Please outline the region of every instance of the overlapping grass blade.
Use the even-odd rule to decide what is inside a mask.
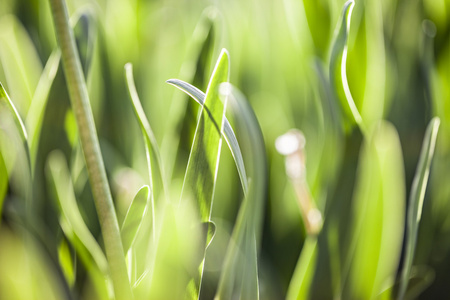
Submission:
[[[410,277],[411,269],[413,261],[420,221],[422,213],[422,209],[432,161],[434,153],[438,131],[440,124],[440,119],[435,116],[430,122],[427,128],[422,146],[421,152],[414,179],[412,184],[408,207],[407,218],[407,226],[406,241],[404,263],[402,271],[398,299],[402,300],[405,295]]]
[[[215,299],[254,299],[259,299],[258,260],[258,249],[259,249],[266,183],[266,173],[267,169],[265,149],[262,133],[255,115],[243,95],[229,84],[221,84],[221,94],[230,98],[230,104],[236,120],[236,125],[242,135],[242,144],[249,158],[250,178],[249,191],[240,207],[224,262],[223,269]]]
[[[105,255],[86,225],[79,210],[76,200],[66,161],[63,154],[58,151],[50,153],[47,163],[46,173],[56,198],[60,212],[60,224],[67,238],[75,248],[81,260],[87,269],[93,281],[99,297],[102,299],[108,299],[111,295],[108,294],[108,287],[104,284],[110,284],[108,265]]]
[[[241,151],[235,134],[227,118],[225,116],[223,132],[225,139],[229,147],[235,162],[243,189],[244,193],[246,194],[248,190],[248,181],[246,173],[243,159]],[[202,91],[188,83],[181,80],[175,79],[171,79],[166,82],[171,84],[178,88],[187,94],[198,103],[203,106],[205,101],[205,95]]]
[[[205,100],[197,126],[184,180],[180,203],[182,203],[191,197],[196,200],[196,204],[201,222],[211,222],[211,215],[212,203],[218,170],[222,139],[223,126],[225,117],[226,103],[226,99],[222,102],[219,96],[219,85],[224,82],[228,81],[229,62],[228,53],[224,48],[220,54],[210,80],[206,94]],[[194,278],[188,288],[189,293],[188,297],[192,299],[197,299],[199,295],[201,281],[203,273],[203,261],[200,267],[198,278]],[[205,246],[208,245],[212,236],[207,234],[212,231],[210,229],[206,235]]]
[[[210,221],[211,208],[217,174],[220,152],[226,102],[222,102],[219,96],[219,85],[224,82],[228,81],[229,60],[227,51],[223,49],[217,61],[216,66],[211,77],[206,94],[205,99],[200,118],[199,118],[196,131],[186,171],[181,200],[186,195],[191,195],[197,200],[201,221],[205,222]]]
[[[405,199],[404,176],[402,153],[398,135],[395,129],[390,123],[380,122],[372,127],[368,134],[361,151],[358,168],[357,180],[353,196],[352,211],[352,230],[350,244],[346,260],[343,266],[343,293],[340,298],[347,299],[372,299],[384,291],[385,287],[393,285],[400,257],[404,227],[404,217]]]
[[[127,253],[134,241],[139,230],[141,226],[144,215],[148,206],[147,204],[150,196],[150,190],[148,186],[143,186],[137,193],[132,202],[128,210],[122,225],[121,230],[122,241],[125,253]]]
[[[349,0],[344,5],[339,25],[333,46],[330,59],[330,80],[331,86],[340,102],[344,114],[350,122],[350,124],[356,123],[360,127],[363,132],[365,132],[365,128],[360,114],[356,106],[351,94],[347,80],[346,68],[347,56],[347,43],[352,11],[354,6],[354,0]]]

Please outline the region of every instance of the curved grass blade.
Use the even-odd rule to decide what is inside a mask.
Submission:
[[[372,299],[381,293],[386,287],[393,285],[400,258],[404,228],[405,194],[403,160],[399,138],[396,130],[390,123],[380,122],[372,127],[368,134],[361,151],[358,167],[357,180],[353,196],[352,209],[352,230],[349,248],[344,266],[342,279],[343,295],[339,298],[346,299]]]
[[[409,280],[413,261],[420,221],[422,213],[422,209],[432,160],[433,159],[437,136],[440,124],[440,119],[435,116],[430,122],[427,128],[424,139],[419,160],[414,179],[412,184],[408,208],[407,219],[407,230],[404,263],[401,276],[400,288],[399,292],[398,299],[402,300],[404,297],[407,290]]]
[[[75,248],[93,280],[99,296],[103,299],[107,299],[110,295],[108,297],[108,288],[104,285],[109,279],[108,263],[102,250],[97,242],[90,232],[83,219],[77,205],[74,192],[67,165],[63,154],[59,151],[54,151],[49,156],[46,169],[47,177],[54,191],[60,213],[60,224],[67,238]]]
[[[351,16],[354,5],[354,0],[349,0],[344,5],[341,17],[341,23],[336,36],[331,53],[330,64],[330,83],[332,88],[335,92],[337,97],[340,101],[342,110],[347,117],[351,120],[350,123],[356,123],[361,129],[361,131],[365,132],[363,121],[352,97],[349,87],[346,74],[347,48],[348,32],[349,32]]]
[[[33,193],[32,192],[32,180],[30,150],[29,151],[27,131],[24,124],[16,108],[11,100],[8,95],[2,84],[0,82],[0,104],[5,103],[11,113],[19,135],[24,148],[27,162],[26,172],[22,173],[26,178],[21,179],[25,182],[25,197],[28,203],[28,213],[30,213],[32,202]]]
[[[228,76],[229,62],[227,50],[223,49],[218,59],[217,63],[210,80],[200,118],[199,118],[193,144],[188,162],[181,199],[188,194],[192,195],[197,201],[200,214],[201,221],[205,222],[210,221],[210,217],[212,201],[217,174],[220,152],[226,102],[222,102],[219,97],[219,85],[223,82],[228,82]]]
[[[27,132],[24,124],[16,108],[11,100],[8,95],[2,84],[0,82],[0,100],[4,100],[13,115],[16,125],[19,130],[19,133],[22,140],[28,153],[29,153],[27,142],[28,136],[27,137]]]
[[[50,90],[58,69],[61,55],[59,50],[55,50],[50,56],[42,73],[32,99],[28,113],[25,121],[27,129],[29,133],[29,138],[30,152],[32,167],[35,165],[43,119],[44,114]]]
[[[242,135],[243,148],[250,160],[250,172],[251,180],[249,186],[249,191],[241,205],[226,254],[217,292],[214,299],[259,299],[258,263],[257,262],[261,231],[261,223],[263,214],[267,167],[264,140],[256,116],[242,94],[229,84],[221,84],[221,95],[229,97],[231,106],[236,120],[236,125]]]
[[[127,253],[134,241],[139,230],[141,226],[144,214],[146,213],[147,205],[150,195],[150,190],[148,186],[143,186],[137,193],[132,202],[128,210],[122,225],[121,229],[121,233],[124,250],[125,253]]]
[[[222,49],[209,82],[204,103],[197,126],[184,180],[180,203],[187,202],[191,195],[195,200],[201,222],[210,222],[212,203],[217,176],[221,150],[223,126],[225,117],[226,103],[226,99],[222,102],[219,93],[219,85],[224,82],[228,82],[229,59],[227,50]],[[187,297],[191,299],[198,299],[203,272],[205,252],[203,255],[202,260],[199,270],[199,275],[192,280],[189,284]],[[205,250],[209,241],[205,239]],[[207,235],[207,239],[212,237]]]
[[[134,111],[139,123],[146,147],[147,159],[150,183],[150,189],[153,200],[157,200],[165,194],[165,184],[160,155],[159,148],[154,135],[147,118],[146,117],[137,93],[134,81],[132,66],[129,62],[125,66],[125,72],[127,85]],[[151,205],[154,209],[154,204]]]
[[[223,132],[225,139],[229,147],[235,162],[243,189],[245,195],[248,190],[248,181],[246,173],[243,159],[237,139],[235,134],[227,118],[225,116]],[[175,79],[171,79],[166,81],[168,83],[176,87],[187,94],[198,103],[203,106],[205,101],[205,95],[202,91],[188,83],[181,80]]]

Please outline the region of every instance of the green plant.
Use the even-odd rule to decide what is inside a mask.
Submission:
[[[0,126],[0,299],[21,299],[423,299],[443,297],[450,253],[448,211],[450,200],[449,177],[449,49],[450,7],[449,1],[331,1],[286,0],[282,2],[236,0],[208,2],[121,0],[101,1],[51,0],[31,4],[21,0],[7,0],[0,2]]]

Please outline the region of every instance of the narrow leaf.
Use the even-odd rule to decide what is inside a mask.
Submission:
[[[15,106],[9,97],[6,91],[0,82],[0,105],[5,103],[12,116],[19,135],[25,152],[26,160],[26,166],[21,174],[22,174],[23,178],[20,178],[20,181],[24,183],[23,186],[25,190],[24,196],[28,203],[28,208],[31,209],[33,193],[32,192],[32,183],[31,164],[30,153],[28,143],[27,131],[26,130],[23,122]]]
[[[139,230],[141,226],[144,215],[146,212],[147,205],[150,195],[150,191],[148,186],[143,186],[137,193],[132,202],[128,210],[122,225],[121,230],[122,242],[126,254],[133,243]]]
[[[422,209],[432,160],[433,159],[437,136],[440,124],[440,119],[435,116],[430,122],[427,128],[422,146],[421,152],[414,179],[412,184],[408,207],[407,218],[407,230],[404,263],[401,276],[400,288],[399,292],[398,299],[402,300],[404,297],[407,290],[413,261],[420,221],[422,213]]]
[[[192,197],[196,202],[196,207],[199,214],[200,222],[210,222],[212,204],[218,169],[222,140],[222,135],[226,106],[226,99],[222,102],[219,96],[219,85],[224,82],[228,81],[229,60],[227,51],[223,49],[218,59],[208,85],[204,104],[201,111],[196,130],[193,143],[191,150],[184,180],[180,203],[184,203]],[[200,291],[200,285],[202,280],[204,263],[205,251],[204,251],[199,268],[198,276],[195,276],[188,286],[187,295],[190,299],[198,299]],[[207,233],[205,243],[205,250],[209,240]]]
[[[5,101],[7,106],[10,110],[13,115],[16,125],[19,130],[19,133],[22,140],[26,148],[27,148],[28,150],[27,139],[27,132],[23,122],[16,108],[11,100],[8,95],[2,84],[0,82],[0,101]],[[30,152],[27,150],[28,154]]]
[[[209,221],[211,212],[212,201],[217,174],[221,145],[221,141],[226,103],[222,102],[219,97],[219,85],[224,82],[228,82],[228,73],[229,63],[227,50],[223,49],[220,55],[210,80],[200,118],[199,118],[195,135],[189,159],[183,186],[182,199],[188,194],[193,196],[197,200],[201,221]]]
[[[76,250],[88,270],[100,296],[107,297],[105,282],[105,278],[109,280],[108,264],[105,255],[86,225],[82,217],[77,204],[66,161],[63,154],[58,151],[50,153],[47,163],[46,173],[49,181],[54,191],[60,213],[60,224],[66,236]]]
[[[355,123],[360,127],[363,132],[365,131],[363,121],[352,97],[347,80],[346,69],[348,46],[347,47],[348,34],[350,27],[351,16],[354,5],[354,0],[349,0],[344,4],[337,33],[331,53],[330,64],[330,82],[333,90],[337,93],[337,97],[340,101],[342,110],[349,120],[351,124]]]
[[[42,73],[32,99],[30,107],[26,119],[26,127],[29,133],[29,138],[30,152],[32,167],[35,165],[42,125],[45,111],[50,90],[57,72],[61,55],[59,50],[55,50],[50,56]]]
[[[58,258],[60,266],[68,284],[71,288],[73,288],[75,281],[76,273],[75,260],[69,248],[69,246],[65,239],[62,239],[58,246]]]
[[[248,181],[246,173],[243,159],[241,151],[235,134],[226,116],[224,122],[224,127],[223,131],[225,138],[235,162],[243,189],[244,193],[246,194],[248,190]],[[205,95],[202,91],[188,83],[181,80],[175,79],[171,79],[166,82],[178,88],[187,94],[198,103],[203,106],[205,101]]]
[[[344,264],[343,287],[344,287],[342,299],[371,299],[381,293],[386,287],[393,285],[399,262],[404,231],[404,223],[405,195],[403,161],[399,138],[395,128],[388,123],[380,122],[371,128],[363,145],[360,156],[357,180],[353,196],[352,211],[352,218],[353,222],[351,239],[347,259]],[[350,272],[348,280],[345,272],[349,268]]]
[[[249,159],[250,175],[252,179],[249,183],[249,191],[241,204],[224,261],[223,269],[215,299],[255,299],[259,299],[258,262],[258,252],[260,240],[266,181],[266,175],[267,169],[263,136],[254,112],[241,93],[229,84],[221,84],[221,95],[229,97],[231,106],[236,120],[236,125],[242,135],[242,140],[245,152]]]
[[[135,85],[133,74],[132,65],[129,63],[125,65],[125,72],[128,89],[135,114],[138,120],[142,133],[146,148],[148,168],[150,183],[150,189],[152,197],[152,208],[154,212],[154,201],[155,201],[165,194],[165,184],[162,169],[161,158],[159,148],[149,122],[142,107]]]
[[[300,256],[289,286],[286,299],[291,300],[295,300],[308,299],[309,289],[311,283],[314,275],[314,270],[315,270],[318,251],[317,248],[317,236],[308,236],[304,243]]]

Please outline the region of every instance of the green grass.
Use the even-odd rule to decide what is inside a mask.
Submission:
[[[39,1],[5,0],[0,5],[0,299],[417,299],[440,299],[447,295],[446,279],[450,274],[450,187],[450,116],[449,112],[450,4],[448,0],[401,1],[345,0],[224,1],[60,0]]]

